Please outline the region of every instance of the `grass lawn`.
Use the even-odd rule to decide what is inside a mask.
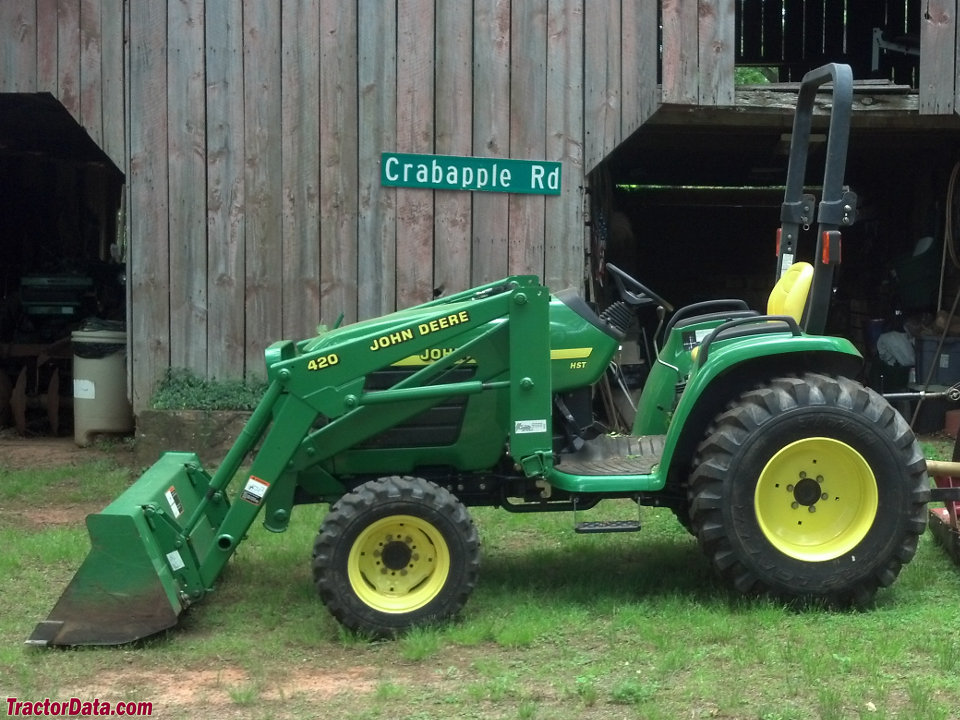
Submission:
[[[88,550],[82,516],[103,506],[131,481],[130,472],[106,462],[35,471],[5,469],[0,459],[0,587],[5,609],[0,618],[0,698],[151,702],[154,718],[321,718],[405,720],[436,718],[749,718],[759,720],[960,718],[960,636],[957,631],[960,572],[926,533],[915,559],[868,612],[794,611],[765,600],[744,600],[719,587],[696,543],[666,510],[642,508],[642,533],[576,536],[568,514],[518,515],[491,509],[472,510],[483,544],[481,580],[458,623],[414,632],[392,642],[370,642],[342,631],[315,596],[309,569],[310,548],[324,509],[297,508],[290,531],[275,536],[257,524],[230,563],[216,591],[184,615],[178,628],[141,644],[117,648],[40,650],[22,645],[38,620],[44,619]],[[627,501],[602,504],[581,519],[635,516],[636,507]]]

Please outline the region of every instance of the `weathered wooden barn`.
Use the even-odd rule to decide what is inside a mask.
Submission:
[[[862,198],[861,221],[846,246],[847,287],[853,315],[888,283],[887,267],[925,235],[943,236],[948,177],[960,154],[957,0],[121,0],[0,0],[0,288],[0,348],[48,340],[37,317],[25,325],[18,300],[36,278],[55,279],[80,295],[73,310],[126,319],[133,407],[143,409],[166,368],[186,368],[210,378],[260,375],[263,348],[276,338],[310,336],[318,324],[363,318],[511,273],[536,273],[552,287],[587,284],[592,253],[614,256],[664,294],[680,301],[709,293],[757,292],[769,281],[795,84],[805,71],[827,61],[849,62],[859,80],[848,177]],[[558,195],[384,187],[380,167],[384,151],[560,162],[562,183]],[[742,68],[757,68],[769,84],[737,85]],[[62,332],[72,312],[46,330]]]

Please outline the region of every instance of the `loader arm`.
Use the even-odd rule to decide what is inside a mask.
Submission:
[[[136,640],[174,626],[182,610],[208,593],[262,509],[269,504],[265,525],[276,532],[285,529],[298,482],[304,477],[315,484],[308,490],[331,501],[346,490],[327,469],[332,458],[389,426],[447,397],[505,391],[509,400],[508,452],[528,475],[541,475],[552,467],[550,352],[548,312],[549,293],[534,277],[518,276],[373,320],[338,328],[307,341],[274,343],[266,351],[269,389],[215,474],[208,476],[193,453],[168,453],[102,512],[87,517],[92,550],[46,620],[38,624],[27,643],[35,645],[119,644]],[[454,349],[386,390],[365,389],[366,376],[440,344]],[[476,346],[499,343],[503,357],[480,377],[465,381],[443,382],[445,374],[467,358]],[[228,491],[247,455],[260,445],[235,494]]]

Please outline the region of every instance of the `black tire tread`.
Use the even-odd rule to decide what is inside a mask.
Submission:
[[[367,482],[341,497],[325,517],[313,546],[312,568],[315,587],[331,614],[343,625],[351,630],[376,637],[393,636],[416,625],[424,625],[445,621],[456,615],[463,607],[477,584],[480,563],[478,533],[464,505],[448,490],[421,478],[401,476],[390,476]],[[358,613],[343,590],[344,583],[336,566],[338,555],[350,551],[341,544],[356,522],[364,522],[365,515],[385,504],[416,513],[417,508],[431,509],[450,522],[453,531],[462,539],[466,550],[461,569],[462,577],[438,606],[404,616],[394,616],[371,621],[371,613]]]
[[[815,599],[841,605],[863,605],[871,600],[877,589],[892,584],[902,568],[915,554],[919,537],[926,529],[929,489],[925,461],[909,425],[879,394],[847,378],[808,373],[798,377],[780,377],[741,395],[740,399],[717,417],[697,450],[690,482],[690,514],[698,541],[714,569],[725,582],[745,594],[768,594],[789,599]],[[900,535],[886,556],[867,560],[872,566],[868,574],[848,583],[841,578],[828,586],[809,587],[803,577],[787,577],[785,570],[777,569],[761,577],[731,541],[723,516],[725,499],[723,480],[728,475],[734,454],[769,421],[795,408],[815,407],[820,405],[846,410],[871,421],[902,463],[907,484],[909,501],[900,509]]]

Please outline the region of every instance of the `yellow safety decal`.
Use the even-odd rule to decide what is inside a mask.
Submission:
[[[550,354],[551,360],[558,360],[581,359],[587,358],[591,355],[593,348],[589,347],[584,347],[578,348],[557,349],[551,350]]]

